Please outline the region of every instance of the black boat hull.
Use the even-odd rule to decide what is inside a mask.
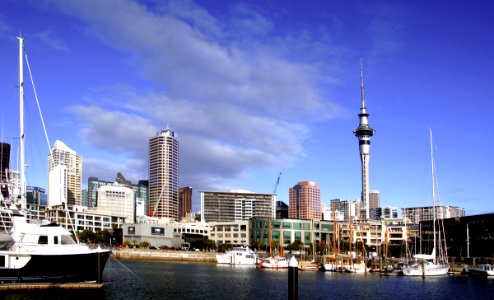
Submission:
[[[0,267],[0,282],[75,282],[94,281],[100,283],[102,282],[102,274],[110,253],[110,251],[95,252],[80,254],[67,254],[47,255],[31,254],[29,260],[26,265],[21,268],[16,269],[14,268]],[[4,262],[10,255],[10,258],[18,259],[22,254],[16,257],[15,253],[10,253],[6,255],[0,252],[0,263],[3,256]]]

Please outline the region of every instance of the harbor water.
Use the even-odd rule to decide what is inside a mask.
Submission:
[[[110,259],[104,272],[104,288],[98,289],[23,291],[0,291],[0,299],[152,299],[288,299],[288,270],[278,270],[260,269],[253,267],[237,267],[218,265],[210,263],[190,263],[139,261]],[[494,299],[494,278],[460,276],[420,277],[394,276],[382,276],[378,274],[359,274],[307,271],[299,271],[298,280],[299,299],[485,299]]]

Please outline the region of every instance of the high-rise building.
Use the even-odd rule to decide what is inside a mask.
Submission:
[[[320,191],[317,185],[317,183],[309,181],[302,181],[304,182],[299,182],[293,187],[289,189],[289,209],[288,214],[289,218],[295,219],[299,219],[322,220],[322,208],[321,204]]]
[[[200,192],[201,202],[201,221],[206,222],[226,222],[248,220],[254,217],[274,219],[275,215],[274,205],[275,195],[273,194],[258,194],[243,190],[235,190],[230,192],[214,192],[202,191]]]
[[[276,207],[276,219],[284,219],[288,218],[288,205],[282,201],[278,200],[275,205]]]
[[[189,214],[191,213],[192,205],[192,187],[181,187],[179,190],[179,218],[180,220],[184,218]]]
[[[177,220],[179,216],[178,211],[179,207],[178,203],[179,181],[179,142],[174,132],[167,128],[159,133],[155,136],[149,139],[149,198],[148,215],[160,218],[171,218]]]
[[[76,154],[76,152],[68,147],[61,141],[57,140],[48,158],[48,206],[58,205],[64,203],[71,205],[82,205],[82,157]]]
[[[370,203],[369,202],[369,170],[370,148],[370,142],[375,130],[370,127],[368,121],[368,115],[365,104],[364,89],[363,68],[361,68],[361,107],[360,112],[358,116],[360,120],[358,128],[353,131],[355,135],[359,141],[359,147],[361,162],[362,190],[361,195],[361,199],[363,207],[361,215],[363,219],[368,220],[370,215],[369,214]]]
[[[371,190],[369,193],[369,209],[377,208],[380,207],[380,194],[379,190]]]

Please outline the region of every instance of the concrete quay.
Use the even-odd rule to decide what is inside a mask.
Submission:
[[[166,250],[132,249],[114,249],[112,252],[114,258],[118,259],[139,260],[171,261],[184,262],[207,262],[216,263],[216,257],[214,252],[204,252],[182,251]]]

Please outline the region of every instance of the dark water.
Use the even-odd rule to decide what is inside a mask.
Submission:
[[[12,292],[0,292],[0,299],[143,299],[254,299],[288,299],[288,271],[259,269],[252,267],[241,267],[219,266],[215,264],[201,264],[115,260],[111,259],[105,269],[104,288],[100,290],[67,290]],[[387,277],[376,274],[352,274],[325,272],[299,272],[299,299],[453,299],[494,299],[494,278],[464,277],[453,277],[447,276],[424,278],[396,276]]]

